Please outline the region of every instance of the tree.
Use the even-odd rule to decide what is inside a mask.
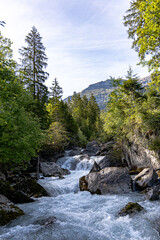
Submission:
[[[31,95],[24,87],[16,72],[16,63],[12,59],[11,40],[2,37],[0,32],[0,163],[7,163],[11,168],[14,164],[23,166],[29,161],[32,156],[35,156],[40,147],[43,135],[40,129],[39,121],[33,116],[32,112],[28,112],[28,105],[32,104],[33,100]]]
[[[56,78],[55,78],[52,83],[52,87],[49,89],[51,89],[50,96],[52,97],[52,101],[56,102],[57,101],[61,99],[62,97],[63,91],[61,87],[60,87],[58,82]]]
[[[103,116],[104,124],[104,128],[110,138],[111,137],[117,139],[117,138],[121,138],[134,134],[136,130],[139,126],[139,123],[143,121],[142,120],[141,116],[143,103],[145,99],[143,95],[144,90],[142,86],[138,81],[138,77],[134,74],[131,68],[130,67],[127,73],[126,80],[118,79],[117,80],[113,79],[113,85],[117,87],[112,91],[112,92],[109,97],[109,101],[107,105],[107,111]]]
[[[27,47],[22,47],[19,51],[22,57],[21,60],[22,65],[21,66],[23,71],[25,84],[32,94],[35,100],[36,98],[40,100],[43,96],[43,94],[46,90],[46,88],[43,84],[46,80],[47,79],[49,74],[43,70],[47,67],[47,58],[45,52],[45,47],[44,47],[42,42],[42,38],[36,28],[33,26],[30,33],[26,36],[25,41],[27,43]]]
[[[28,45],[26,47],[22,47],[19,51],[22,57],[21,60],[21,68],[23,80],[27,89],[30,91],[33,96],[34,100],[35,98],[35,103],[33,107],[33,111],[40,119],[42,128],[46,128],[46,122],[47,117],[46,115],[47,113],[45,107],[45,103],[47,102],[48,96],[48,90],[44,83],[48,77],[49,74],[43,70],[47,67],[47,58],[45,52],[45,47],[44,47],[42,42],[42,38],[39,33],[35,27],[32,27],[32,29],[30,33],[26,36],[25,41]]]
[[[160,66],[160,4],[159,0],[132,0],[130,4],[130,8],[127,10],[127,14],[124,18],[124,25],[128,27],[128,34],[129,38],[133,39],[133,41],[132,48],[133,48],[138,52],[140,59],[140,63],[144,65],[148,65],[150,70],[153,69],[158,69]]]

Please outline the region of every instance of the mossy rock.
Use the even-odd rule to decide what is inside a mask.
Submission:
[[[3,226],[7,224],[11,221],[15,219],[20,216],[24,215],[24,213],[21,209],[16,206],[11,202],[4,196],[0,194],[0,226]]]
[[[16,188],[23,191],[24,192],[30,197],[34,197],[36,198],[44,196],[48,196],[48,194],[44,188],[39,184],[37,183],[35,179],[30,178],[26,180],[21,182],[16,185]]]
[[[118,214],[120,216],[132,215],[142,211],[143,210],[145,209],[140,205],[137,203],[130,202],[123,208],[122,208]]]
[[[85,176],[83,176],[79,179],[79,183],[80,191],[88,191],[88,184],[85,178]]]
[[[11,186],[9,182],[6,182],[2,180],[0,180],[0,184],[1,194],[3,194],[5,196],[14,203],[24,203],[33,202],[34,200],[32,199],[23,192],[14,188],[15,187]]]

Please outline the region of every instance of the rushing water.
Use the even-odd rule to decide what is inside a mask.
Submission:
[[[87,174],[92,165],[95,160],[98,162],[103,157],[93,157],[90,159],[79,160],[81,156],[76,156],[73,158],[69,157],[61,158],[58,162],[62,167],[66,167],[70,169],[74,168],[70,175],[64,177],[66,179],[59,179],[55,177],[40,179],[39,182],[50,193],[51,197],[46,197],[40,198],[33,203],[23,204],[18,205],[25,213],[25,215],[12,222],[12,223],[5,227],[0,227],[0,240],[12,239],[13,240],[94,240],[160,240],[159,230],[160,232],[160,202],[158,201],[152,202],[144,199],[144,195],[137,193],[132,193],[120,195],[92,195],[88,192],[80,192],[78,185],[80,177]],[[133,217],[118,217],[117,214],[120,209],[126,205],[130,201],[137,202],[144,207],[146,211],[143,213],[138,214]],[[54,223],[44,226],[37,224],[36,221],[42,219],[46,219],[54,216],[58,220]]]

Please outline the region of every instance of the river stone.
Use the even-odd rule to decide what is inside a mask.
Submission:
[[[142,211],[144,208],[140,205],[137,203],[130,202],[123,208],[122,208],[118,214],[120,216],[132,215]]]
[[[156,181],[157,181],[158,177],[157,173],[156,172],[153,168],[146,168],[142,171],[134,178],[135,184],[139,191],[140,190],[144,190],[145,188],[153,186]]]
[[[90,169],[90,173],[93,172],[97,172],[101,170],[101,168],[97,162],[95,161],[93,165],[91,171]]]
[[[160,198],[160,184],[157,184],[153,186],[152,187],[145,190],[144,191],[145,195],[146,193],[146,198],[152,201],[159,200]]]
[[[88,191],[88,184],[85,178],[85,176],[83,176],[79,179],[79,183],[80,191]]]
[[[0,194],[0,225],[3,226],[7,224],[11,221],[20,216],[24,215],[24,213],[21,209],[16,206],[7,198],[3,195]]]
[[[87,154],[89,156],[94,156],[98,154],[100,149],[99,145],[96,140],[94,140],[92,141],[87,143],[86,148],[87,149],[84,149],[82,153],[85,154]]]
[[[85,176],[85,179],[88,184],[88,191],[92,193],[104,194],[111,193],[113,194],[126,193],[130,192],[131,188],[131,178],[129,174],[128,168],[122,167],[110,167],[102,169],[98,172],[92,172]]]
[[[68,156],[72,156],[79,155],[82,153],[82,148],[77,147],[73,149],[69,152]]]
[[[37,183],[35,179],[31,178],[29,178],[24,181],[19,182],[15,187],[20,190],[26,193],[29,197],[33,197],[38,198],[44,196],[48,196],[48,194],[44,188],[38,183]]]
[[[17,189],[9,184],[9,183],[2,180],[0,180],[0,188],[1,194],[2,194],[14,203],[24,203],[33,202],[34,200],[32,199],[26,194],[22,191],[18,189]]]
[[[40,165],[41,171],[45,177],[49,177],[52,176],[57,177],[63,175],[69,175],[70,173],[71,172],[67,169],[64,169],[58,166],[56,163],[52,162],[41,162]]]
[[[4,172],[3,174],[0,170],[0,180],[6,181],[6,176],[5,178]]]
[[[47,217],[49,218],[41,219],[40,219],[34,222],[34,224],[36,224],[44,226],[50,225],[54,223],[55,223],[56,219],[56,217]]]

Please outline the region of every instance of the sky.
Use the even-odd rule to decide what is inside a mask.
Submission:
[[[42,37],[42,42],[46,49],[45,51],[48,58],[48,66],[45,70],[50,74],[46,84],[49,88],[56,77],[63,90],[63,98],[73,94],[73,91],[80,92],[91,84],[105,80],[111,77],[125,77],[130,64],[139,77],[144,77],[149,75],[147,68],[136,65],[139,61],[138,57],[138,53],[131,49],[132,41],[128,39],[127,29],[123,24],[123,17],[130,5],[129,0],[40,0],[0,0],[0,20],[6,22],[5,27],[0,29],[3,36],[10,38],[13,43],[12,47],[15,60],[19,61],[20,56],[18,51],[22,46],[26,46],[25,41],[25,37],[30,32],[32,27],[35,26]]]

